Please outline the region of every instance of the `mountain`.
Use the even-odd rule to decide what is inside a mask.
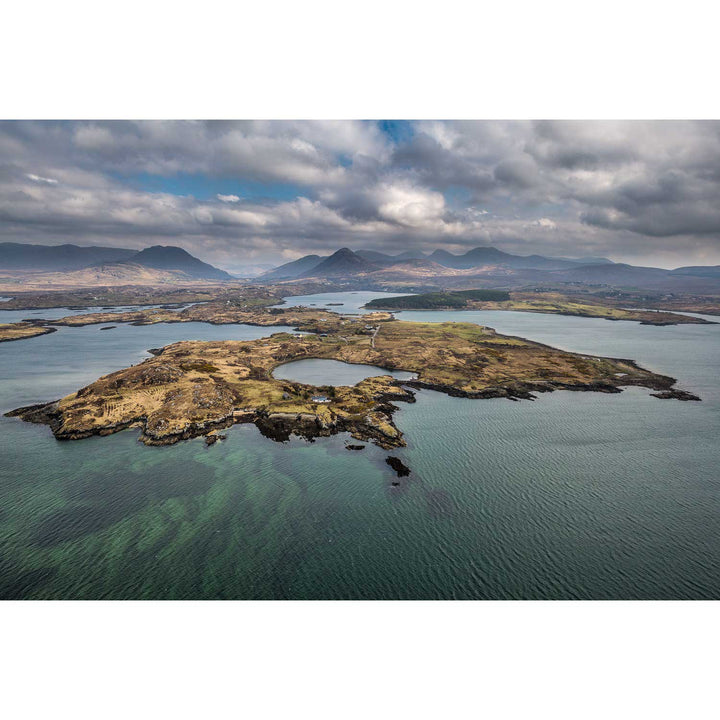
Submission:
[[[378,265],[367,260],[347,248],[341,248],[314,267],[302,274],[302,277],[321,277],[330,276],[353,275],[359,273],[371,272],[378,269]]]
[[[368,250],[357,250],[356,254],[367,260],[373,262],[386,263],[390,264],[400,262],[407,260],[425,259],[426,255],[420,251],[406,251],[396,255],[390,255],[376,251]]]
[[[284,264],[262,274],[262,280],[286,279],[298,277],[320,264],[320,262],[327,256],[312,255],[308,255]]]
[[[596,264],[613,264],[613,261],[607,258],[603,257],[586,256],[584,257],[575,258],[567,257],[560,257],[555,259],[573,262],[579,264],[583,265]]]
[[[546,269],[550,270],[567,268],[579,265],[576,261],[557,258],[550,258],[539,255],[521,256],[510,254],[493,247],[477,247],[461,255],[455,255],[444,250],[436,250],[430,255],[429,259],[443,266],[458,269],[467,269],[489,265],[501,265],[518,269]]]
[[[402,262],[385,265],[372,272],[371,279],[379,281],[389,281],[394,282],[407,280],[408,281],[441,278],[445,279],[457,276],[465,276],[467,271],[448,268],[427,259],[409,259]]]
[[[103,288],[133,286],[142,286],[150,288],[176,288],[197,283],[207,284],[208,280],[196,280],[177,270],[160,270],[129,262],[113,262],[95,265],[79,269],[60,272],[56,271],[37,271],[22,275],[19,282],[10,280],[12,285],[21,286],[24,292],[40,292],[77,289],[82,288]]]
[[[671,276],[680,275],[711,278],[720,278],[720,266],[685,266],[670,271]]]
[[[180,271],[192,278],[201,279],[226,280],[234,279],[230,274],[213,266],[199,260],[183,249],[175,246],[162,246],[158,245],[141,250],[123,262],[159,270]]]
[[[407,260],[426,259],[427,255],[421,251],[415,250],[410,250],[401,253],[395,256],[395,260]]]
[[[565,280],[571,282],[581,282],[587,284],[601,284],[630,286],[649,287],[661,284],[669,277],[670,271],[658,268],[634,266],[622,263],[614,263],[612,264],[594,264],[578,266],[557,274]]]
[[[355,253],[363,258],[371,262],[387,263],[391,263],[395,261],[395,257],[381,252],[369,250],[359,250]]]
[[[488,246],[471,249],[460,256],[439,248],[428,256],[411,251],[394,256],[377,251],[363,249],[356,252],[343,248],[327,258],[316,255],[305,256],[261,276],[260,281],[279,279],[324,278],[361,275],[370,283],[400,283],[405,287],[419,284],[443,287],[461,287],[471,282],[482,287],[519,287],[532,286],[555,287],[566,285],[606,286],[621,289],[638,289],[667,292],[720,293],[720,267],[686,267],[671,271],[659,268],[635,266],[598,257],[568,258],[537,255],[519,256]]]
[[[16,243],[0,243],[0,270],[18,270],[38,272],[70,272],[88,269],[92,271],[100,266],[128,263],[132,264],[136,270],[137,266],[166,271],[181,271],[191,278],[224,280],[232,279],[231,275],[199,260],[179,247],[169,246],[154,246],[140,251],[124,248],[89,246],[85,247],[69,244],[55,246],[31,245]],[[124,275],[132,275],[127,268],[120,273]]]
[[[445,267],[457,267],[458,257],[449,252],[441,249],[437,249],[427,257],[429,260]]]
[[[23,244],[19,243],[6,242],[0,244],[0,270],[52,271],[71,271],[106,262],[116,262],[126,260],[136,254],[136,250],[123,248],[91,246],[83,247],[71,244],[52,246]]]
[[[538,255],[519,256],[504,252],[492,247],[479,247],[468,251],[462,255],[455,255],[445,250],[437,249],[430,255],[414,250],[409,250],[394,256],[377,251],[364,249],[353,252],[346,248],[339,252],[344,252],[347,262],[341,263],[334,259],[332,264],[335,268],[332,272],[328,272],[329,266],[320,264],[331,258],[314,255],[309,255],[280,266],[261,276],[263,280],[289,279],[312,276],[351,274],[359,272],[371,272],[375,269],[392,267],[412,261],[425,260],[441,268],[461,270],[487,266],[501,266],[519,269],[533,269],[558,270],[580,266],[580,261],[562,258],[550,258]],[[363,266],[357,260],[362,260],[369,264]],[[588,259],[594,263],[600,259]]]

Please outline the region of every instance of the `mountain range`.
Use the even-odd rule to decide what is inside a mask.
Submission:
[[[720,293],[720,266],[703,266],[683,267],[673,270],[616,263],[606,258],[588,257],[576,258],[559,258],[536,255],[523,256],[510,254],[493,247],[478,247],[458,256],[440,248],[427,255],[415,251],[393,256],[375,251],[342,249],[328,256],[309,255],[276,268],[260,276],[259,281],[292,281],[310,278],[321,279],[350,279],[368,284],[433,284],[446,287],[476,286],[481,287],[522,287],[536,285],[546,287],[586,286],[649,290],[667,292]]]
[[[262,279],[285,279],[301,277],[354,274],[361,272],[370,272],[384,268],[406,264],[410,261],[416,261],[416,267],[423,267],[422,262],[446,268],[462,270],[490,266],[500,266],[517,269],[533,269],[556,270],[568,269],[586,264],[615,264],[607,258],[584,258],[580,259],[554,258],[538,255],[522,256],[510,254],[493,247],[477,247],[461,255],[455,255],[445,250],[437,249],[428,255],[418,251],[409,251],[394,256],[375,251],[361,250],[354,252],[347,248],[342,248],[329,256],[309,255],[277,267],[263,275]]]
[[[460,289],[470,287],[515,288],[534,286],[546,288],[570,288],[574,286],[720,295],[720,266],[689,266],[670,270],[612,262],[606,258],[589,257],[573,258],[536,255],[518,256],[489,246],[475,248],[458,255],[439,248],[428,254],[412,250],[393,256],[377,251],[342,248],[329,255],[307,255],[265,272],[254,280],[259,283],[304,281],[308,279],[352,282],[357,286],[390,288],[439,287]],[[226,281],[234,279],[232,275],[198,259],[180,247],[155,245],[139,251],[127,248],[66,245],[52,246],[0,243],[0,274],[20,274],[26,286],[31,273],[34,282],[51,286],[58,284],[90,285],[107,284],[146,284],[191,281]]]
[[[213,280],[233,280],[230,274],[200,260],[181,248],[174,246],[154,246],[138,251],[133,249],[95,246],[83,247],[70,244],[55,246],[31,245],[15,243],[0,243],[0,270],[39,272],[70,272],[86,270],[111,274],[115,271],[129,276],[133,275],[131,266],[182,274],[192,279]]]

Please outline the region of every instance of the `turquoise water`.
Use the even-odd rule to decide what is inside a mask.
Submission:
[[[366,378],[382,375],[390,375],[401,380],[408,380],[417,376],[412,372],[395,371],[374,366],[346,363],[340,361],[324,359],[307,359],[287,363],[276,368],[272,373],[275,378],[283,380],[289,380],[312,385],[352,386]]]
[[[679,377],[681,385],[703,397],[703,403],[660,402],[638,387],[616,395],[556,392],[533,401],[463,400],[424,390],[395,415],[409,446],[395,452],[413,471],[398,487],[384,460],[388,453],[368,444],[362,452],[346,451],[347,436],[273,443],[248,424],[227,430],[228,439],[206,448],[201,438],[169,447],[151,448],[138,444],[135,430],[76,442],[57,443],[46,428],[2,417],[0,428],[0,598],[718,598],[720,594],[720,394],[717,388],[720,326],[655,327],[583,318],[502,312],[402,313],[403,318],[431,321],[469,320],[573,350],[633,358],[647,367]],[[147,357],[144,350],[178,340],[258,336],[268,329],[194,324],[62,329],[52,335],[0,345],[0,410],[56,398],[112,370]]]

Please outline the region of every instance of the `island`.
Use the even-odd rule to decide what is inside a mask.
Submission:
[[[282,442],[294,434],[309,439],[347,431],[356,440],[372,442],[386,450],[406,445],[393,419],[399,401],[414,402],[416,390],[425,388],[464,398],[534,399],[537,393],[564,390],[617,393],[629,385],[653,389],[659,399],[698,400],[696,396],[674,388],[675,379],[645,370],[632,361],[567,352],[517,337],[501,335],[488,327],[461,322],[428,323],[399,321],[386,312],[354,316],[307,308],[226,310],[234,319],[237,313],[249,313],[256,322],[297,325],[299,333],[280,332],[252,341],[185,341],[152,350],[153,356],[134,366],[114,372],[57,401],[17,409],[6,414],[31,422],[46,423],[59,441],[114,433],[130,427],[140,428],[140,440],[147,445],[166,445],[197,436],[205,436],[235,423],[254,423],[263,435]],[[387,375],[367,378],[354,386],[314,386],[275,378],[272,371],[280,365],[307,358],[331,359],[415,373],[415,380],[399,380]]]
[[[86,313],[66,316],[57,320],[35,319],[0,326],[0,339],[21,339],[54,331],[60,326],[79,327],[97,324],[126,323],[138,326],[168,323],[202,322],[216,325],[231,324],[241,324],[265,327],[280,326],[292,326],[310,332],[322,333],[340,330],[356,316],[350,316],[346,319],[332,311],[299,307],[285,308],[268,306],[269,300],[241,298],[235,300],[207,302],[183,309],[161,308],[152,308],[124,311]],[[390,312],[375,312],[368,315],[371,320],[378,321],[393,318]]]
[[[482,289],[480,290],[450,291],[435,292],[375,299],[367,303],[364,307],[369,310],[496,310],[532,312],[617,320],[636,321],[642,324],[660,326],[682,324],[712,324],[711,321],[674,312],[629,309],[588,301],[559,293],[545,292],[540,293],[514,292]]]
[[[29,322],[18,322],[16,323],[0,324],[0,342],[12,341],[26,339],[55,332],[57,328],[46,327]]]

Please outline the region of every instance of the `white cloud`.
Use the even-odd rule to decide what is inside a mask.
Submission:
[[[445,199],[441,193],[401,183],[380,185],[376,191],[378,202],[378,214],[383,219],[410,227],[421,227],[429,223],[434,223],[441,219],[445,208]]]
[[[218,194],[216,196],[218,200],[222,202],[229,203],[235,203],[239,202],[240,198],[239,196],[231,194],[230,195]]]
[[[27,173],[26,177],[34,182],[46,184],[51,184],[53,185],[58,183],[58,180],[51,178],[44,177],[36,175],[37,174]]]
[[[539,218],[536,223],[540,227],[553,229],[557,227],[557,223],[548,218]]]

